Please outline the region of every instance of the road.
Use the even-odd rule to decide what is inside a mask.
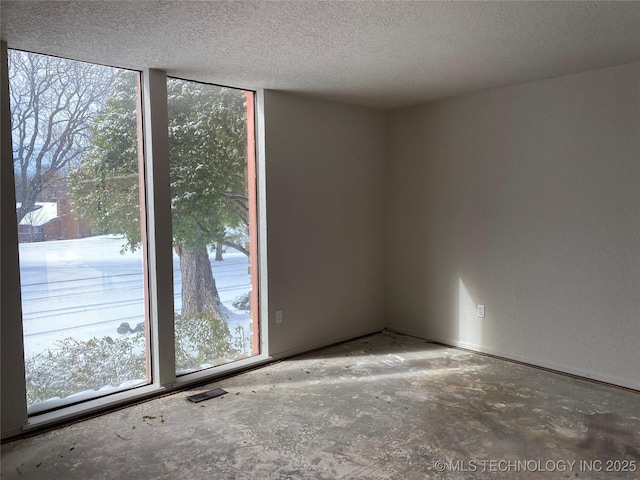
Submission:
[[[26,357],[41,352],[55,345],[56,341],[69,337],[81,340],[105,336],[118,337],[117,328],[124,321],[133,327],[144,320],[144,300],[142,255],[140,251],[121,253],[122,239],[112,236],[98,236],[83,239],[20,244],[20,261],[23,313],[23,323]],[[215,262],[211,256],[213,272],[222,303],[231,311],[229,326],[233,333],[236,324],[241,324],[245,330],[245,335],[249,335],[250,318],[248,312],[236,310],[232,305],[233,299],[251,290],[247,256],[229,248],[222,262]],[[181,280],[178,256],[174,253],[173,259],[174,279],[174,301],[176,313],[181,309]]]

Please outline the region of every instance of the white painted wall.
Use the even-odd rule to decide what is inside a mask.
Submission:
[[[388,326],[404,332],[640,389],[640,62],[553,79],[500,88],[391,112],[391,181],[388,280]],[[475,304],[486,304],[486,318],[480,321],[475,314]]]
[[[384,313],[382,265],[384,221],[384,172],[386,156],[386,118],[383,112],[273,91],[264,91],[268,284],[269,334],[269,354],[274,355],[295,353],[382,329],[384,325]],[[284,320],[280,325],[275,322],[275,310],[282,310]]]

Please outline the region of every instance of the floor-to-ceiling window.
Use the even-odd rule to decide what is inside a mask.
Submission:
[[[255,354],[252,337],[258,334],[252,321],[251,295],[253,286],[250,268],[251,250],[250,222],[251,208],[248,192],[253,182],[249,182],[249,130],[247,126],[254,122],[247,104],[253,104],[253,92],[172,78],[167,80],[167,94],[173,240],[175,247],[174,289],[176,373],[180,375]]]
[[[170,78],[166,79],[165,125],[153,125],[156,132],[165,129],[169,155],[157,155],[169,173],[167,185],[159,185],[145,158],[145,127],[159,119],[144,114],[141,73],[13,50],[8,51],[11,118],[22,307],[23,359],[25,368],[26,404],[32,415],[133,388],[171,384],[171,379],[259,354],[257,303],[257,259],[253,92]],[[173,291],[173,321],[153,321],[158,306],[150,285],[169,284]],[[154,224],[156,212],[148,192],[170,205],[171,228],[148,234],[147,227]],[[173,264],[173,275],[160,275],[151,267],[160,257]],[[165,337],[174,340],[175,349],[169,362],[161,340]],[[160,235],[172,251],[155,255]]]
[[[35,412],[122,389],[150,382],[145,331],[147,296],[144,286],[145,250],[139,239],[144,227],[141,221],[141,159],[139,132],[140,100],[139,73],[20,51],[9,51],[9,76],[12,138],[18,230],[27,402],[30,411]],[[122,325],[129,325],[134,335],[122,335]],[[110,151],[115,143],[119,152]],[[124,108],[130,115],[122,115]]]

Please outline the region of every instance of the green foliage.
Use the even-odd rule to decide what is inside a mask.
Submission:
[[[139,165],[138,152],[136,92],[135,77],[130,74],[122,74],[117,77],[112,94],[107,99],[105,109],[99,113],[93,125],[92,133],[93,141],[88,155],[69,174],[69,189],[80,214],[91,221],[93,231],[101,233],[114,233],[124,235],[127,243],[122,249],[134,251],[140,244],[140,206]]]
[[[170,166],[174,244],[189,248],[206,246],[218,241],[224,241],[227,230],[240,227],[245,220],[235,204],[228,197],[228,193],[245,194],[246,138],[245,98],[242,91],[170,78],[167,83],[168,95]],[[70,172],[70,190],[81,214],[91,220],[94,231],[124,235],[127,241],[125,248],[134,250],[140,243],[139,220],[140,216],[139,201],[136,89],[132,77],[121,75],[117,81],[103,111],[97,116],[92,133],[93,143],[90,153],[78,168]]]
[[[170,79],[167,85],[168,90],[169,140],[170,148],[173,231],[175,241],[188,248],[208,245],[216,241],[224,241],[226,228],[237,228],[243,223],[236,207],[224,194],[229,193],[245,193],[246,139],[245,99],[241,91],[226,88]]]
[[[144,353],[145,349],[145,334],[139,332],[132,335],[115,338],[109,337],[95,338],[85,341],[68,338],[56,343],[54,348],[28,358],[25,363],[26,367],[27,401],[29,405],[57,397],[63,398],[85,390],[97,390],[106,386],[117,387],[126,381],[146,378]],[[210,313],[205,313],[189,319],[178,314],[175,319],[176,351],[176,370],[193,370],[220,364],[235,358],[244,352],[248,345],[248,340],[244,336],[244,330],[238,324],[233,336],[225,322]]]

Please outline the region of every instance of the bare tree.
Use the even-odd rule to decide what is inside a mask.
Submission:
[[[59,178],[66,171],[66,167],[80,160],[90,146],[90,125],[97,112],[103,106],[113,81],[113,69],[80,62],[18,51],[9,50],[10,95],[12,119],[12,134],[16,180],[16,200],[21,205],[17,209],[18,222],[34,209],[41,193],[49,178]]]

